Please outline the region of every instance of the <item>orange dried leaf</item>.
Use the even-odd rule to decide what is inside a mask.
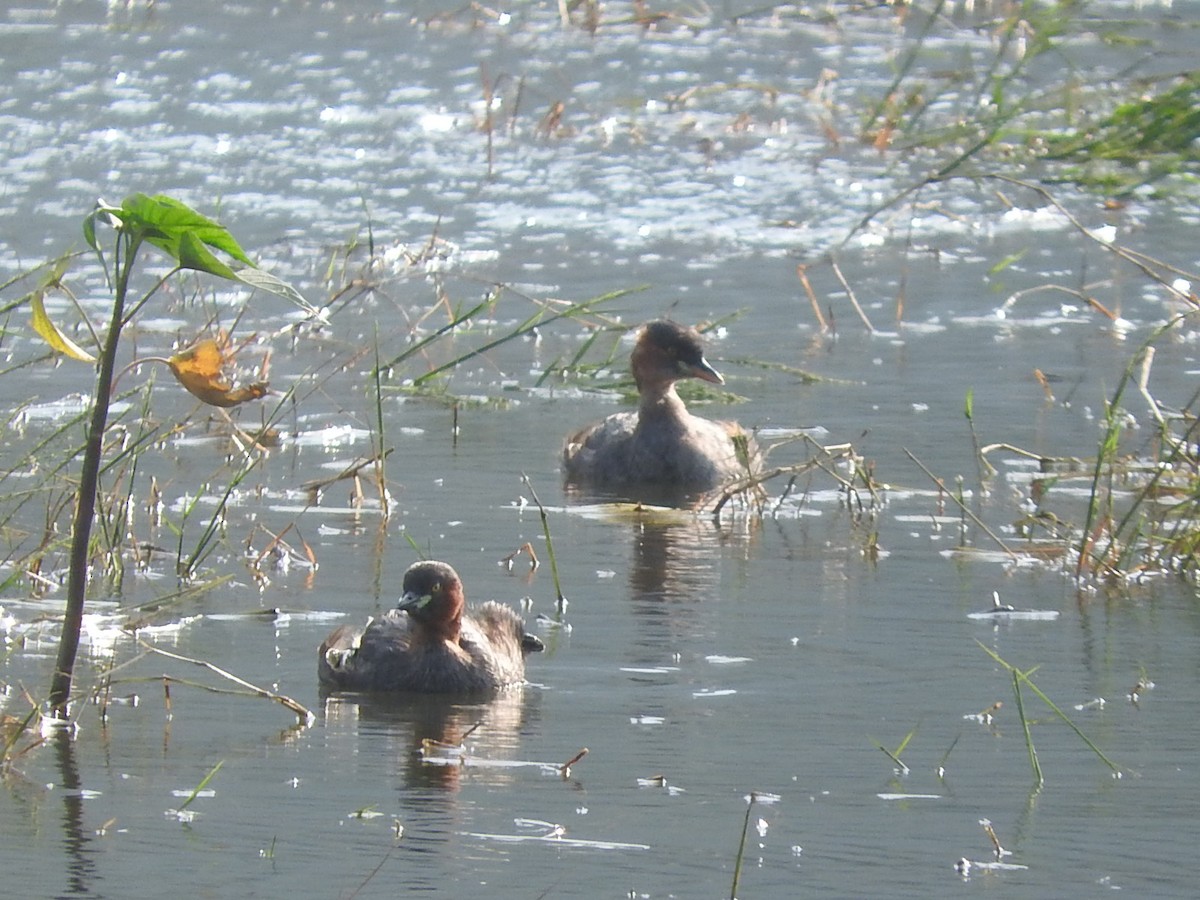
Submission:
[[[222,373],[225,358],[217,342],[212,339],[205,339],[168,359],[167,363],[176,378],[184,388],[203,402],[220,407],[231,407],[253,399],[259,399],[267,393],[267,383],[256,383],[234,389]]]

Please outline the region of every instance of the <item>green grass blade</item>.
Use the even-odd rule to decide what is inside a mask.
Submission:
[[[1012,673],[1014,694],[1029,756],[1032,770],[1038,787],[1044,786],[1044,778],[1033,742],[1029,722],[1025,713],[1021,688],[1021,681],[1018,673],[1015,669]]]
[[[178,811],[183,811],[196,799],[199,794],[209,783],[223,765],[224,760],[221,760],[210,770],[181,805]]]
[[[997,663],[1013,674],[1044,702],[1051,711],[1070,727],[1091,750],[1115,773],[1119,775],[1121,771],[1120,767],[1108,758],[1098,747],[1073,721],[1030,680],[1029,675],[1037,669],[1032,669],[1027,673],[1020,670],[1005,660],[997,653],[976,639],[977,644]]]

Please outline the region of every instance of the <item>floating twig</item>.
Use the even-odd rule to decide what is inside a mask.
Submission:
[[[832,270],[846,292],[853,307],[861,320],[869,332],[874,333],[876,330],[859,303],[853,289],[845,278],[836,262],[831,259],[830,262]]]
[[[505,564],[507,570],[511,571],[513,567],[513,560],[522,553],[526,553],[529,557],[530,561],[530,571],[536,571],[540,565],[540,561],[531,543],[526,542],[506,556],[502,558],[501,562]]]
[[[569,760],[560,767],[561,774],[564,779],[570,777],[571,766],[578,762],[590,752],[588,748],[584,747]]]
[[[992,844],[994,853],[998,860],[1012,853],[1003,848],[990,820],[986,819],[980,819],[980,823]]]

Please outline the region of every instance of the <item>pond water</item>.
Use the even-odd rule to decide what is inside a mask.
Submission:
[[[993,61],[1016,62],[995,40],[1004,8],[947,11],[919,44],[927,13],[844,6],[682,5],[649,29],[627,4],[607,4],[594,34],[550,3],[511,9],[392,3],[132,3],[25,4],[1,15],[0,265],[8,277],[81,243],[80,222],[97,197],[166,192],[223,221],[253,257],[329,309],[325,326],[304,325],[286,301],[187,281],[149,305],[128,335],[125,360],[169,353],[220,327],[232,329],[246,368],[269,359],[271,387],[296,394],[276,418],[281,440],[238,484],[195,593],[176,594],[175,555],[191,552],[241,461],[224,418],[203,410],[148,364],[124,374],[122,416],[126,428],[188,422],[142,456],[130,483],[132,541],[157,548],[108,595],[98,587],[76,681],[82,695],[116,663],[107,724],[93,705],[76,708],[77,727],[12,760],[0,793],[5,888],[15,896],[389,896],[409,890],[502,897],[729,897],[746,822],[738,896],[1094,896],[1193,897],[1198,726],[1179,712],[1200,683],[1199,613],[1193,589],[1169,577],[1110,591],[1078,588],[1065,563],[1007,556],[913,461],[964,491],[971,514],[1012,543],[1036,466],[1011,450],[988,454],[998,473],[982,481],[972,436],[1047,456],[1094,458],[1109,398],[1141,342],[1183,302],[1112,253],[1113,242],[1195,272],[1196,198],[1139,191],[1117,208],[1063,184],[1053,194],[1092,234],[1082,233],[1035,191],[989,178],[954,178],[890,203],[965,147],[873,149],[856,137],[864,116],[915,47],[932,117],[979,105]],[[821,471],[772,482],[766,514],[643,513],[563,493],[557,457],[563,434],[617,409],[629,340],[615,331],[588,347],[583,362],[605,367],[562,376],[597,324],[660,317],[716,323],[709,354],[737,405],[694,404],[757,429],[764,443],[801,432],[826,445],[852,444],[880,488],[850,496]],[[418,553],[452,562],[472,597],[519,604],[548,649],[530,661],[527,688],[488,702],[319,696],[315,648],[333,625],[388,609]],[[91,370],[47,361],[21,310],[5,323],[6,494],[36,481],[51,455],[79,442]],[[1018,82],[1034,97],[1069,73],[1174,73],[1194,60],[1195,6],[1094,4],[1095,28],[1120,30],[1127,42],[1074,39],[1031,61]],[[40,579],[13,579],[3,597],[2,713],[22,719],[50,680],[62,601],[65,551],[48,552]],[[305,486],[372,454],[380,437],[370,372],[499,286],[492,308],[389,370],[381,400],[392,515],[383,516],[369,476],[357,507],[348,481],[333,482],[314,505]],[[1187,323],[1158,345],[1149,388],[1166,407],[1186,407],[1195,389],[1198,331]],[[5,523],[6,579],[49,522],[68,528],[59,491],[44,488]],[[310,728],[270,701],[213,693],[194,686],[234,687],[214,671],[143,650],[119,625],[146,620],[140,640],[289,696],[317,713]],[[986,650],[1023,669],[1120,773],[1028,690],[1021,693],[1046,785],[1036,789],[1010,676]],[[509,334],[541,310],[626,292],[473,357],[422,390],[411,379]],[[71,287],[96,321],[109,297],[98,268],[80,260]],[[1088,480],[1062,478],[1046,507],[1079,524]],[[1129,448],[1146,451],[1155,425],[1142,398],[1127,399]],[[545,507],[566,606],[559,608],[532,486]],[[249,565],[279,533],[296,551],[289,564]],[[543,566],[499,564],[526,541],[536,545]],[[1039,616],[987,619],[993,596]],[[230,414],[248,429],[272,413],[269,402]],[[801,262],[830,327],[823,330],[796,272]],[[65,325],[80,318],[66,299],[50,296],[50,314]],[[810,451],[793,441],[770,461],[798,465]],[[426,759],[427,739],[458,744],[466,751]],[[990,161],[969,172],[1040,177]],[[1062,288],[1086,292],[1120,317],[1112,320]],[[145,513],[153,477],[164,519]],[[996,860],[984,819],[1010,854]]]

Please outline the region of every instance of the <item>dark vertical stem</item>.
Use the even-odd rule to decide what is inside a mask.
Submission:
[[[72,531],[67,598],[61,639],[49,695],[49,706],[57,714],[66,718],[82,623],[87,584],[90,536],[93,523],[116,354],[119,342],[129,279],[139,240],[118,233],[116,245],[115,269],[117,274],[114,303],[108,330],[102,350],[95,388],[94,403],[86,439]]]

